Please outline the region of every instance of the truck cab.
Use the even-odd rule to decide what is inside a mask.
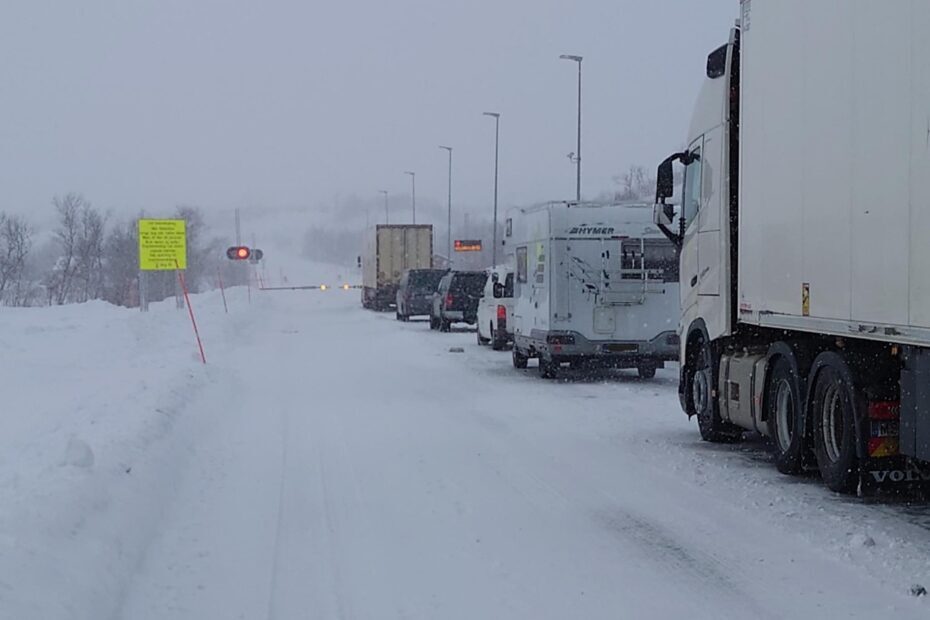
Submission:
[[[732,301],[735,297],[736,271],[735,258],[738,184],[737,145],[739,126],[739,29],[733,29],[727,43],[711,53],[707,58],[706,77],[699,93],[690,125],[687,151],[672,155],[660,164],[658,176],[656,222],[679,248],[681,272],[680,355],[682,375],[678,390],[683,409],[691,415],[695,412],[693,391],[698,388],[698,398],[710,397],[714,390],[712,378],[695,386],[686,373],[689,363],[693,363],[695,345],[699,342],[711,342],[731,335],[735,327],[735,314]],[[679,161],[683,168],[681,202],[674,233],[672,229],[673,210],[666,200],[672,197],[674,186],[673,164]]]

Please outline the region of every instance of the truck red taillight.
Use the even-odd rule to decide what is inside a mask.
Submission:
[[[450,293],[449,292],[446,296],[445,301],[445,305],[446,309],[450,309],[452,306],[454,302],[454,298],[452,294]]]
[[[506,307],[502,305],[497,305],[496,312],[498,327],[499,330],[503,330],[506,329],[507,319],[507,311]]]
[[[868,416],[870,424],[870,435],[868,439],[868,452],[870,457],[885,457],[899,454],[899,429],[900,403],[896,401],[869,401],[868,406]]]

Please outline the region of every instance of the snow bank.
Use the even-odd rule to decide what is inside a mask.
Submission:
[[[200,363],[187,311],[178,309],[173,299],[153,305],[147,314],[98,302],[49,308],[0,309],[5,328],[0,343],[6,353],[0,361],[4,403],[0,416],[0,618],[107,618],[115,614],[128,579],[136,568],[205,426],[215,424],[223,414],[207,406],[191,409],[203,387],[235,380]],[[219,291],[192,296],[208,360],[227,355],[251,336],[251,328],[268,299],[243,287],[227,290],[230,313],[225,315]],[[339,268],[307,263],[306,270],[316,275],[337,272]]]

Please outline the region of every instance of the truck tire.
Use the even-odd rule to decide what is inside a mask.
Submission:
[[[649,362],[645,362],[637,366],[638,375],[641,379],[646,380],[652,379],[655,377],[657,370],[657,364]]]
[[[399,321],[403,321],[404,319],[399,310],[397,310],[396,313],[396,320]]]
[[[514,368],[519,369],[526,369],[528,365],[528,357],[519,351],[515,345],[512,350],[512,359]]]
[[[430,329],[436,331],[439,327],[439,322],[431,313],[430,315],[429,321],[430,327]]]
[[[476,326],[477,342],[479,346],[483,346],[488,344],[489,340],[482,337],[480,331],[480,327]]]
[[[451,321],[444,319],[440,319],[440,323],[439,330],[446,333],[451,332]]]
[[[765,414],[777,469],[784,474],[798,474],[803,468],[807,447],[799,373],[795,363],[791,357],[779,356],[775,360],[769,373],[764,395]]]
[[[841,355],[834,352],[824,352],[814,362],[815,377],[811,394],[810,409],[812,416],[815,455],[822,478],[828,488],[838,493],[853,493],[857,491],[859,476],[859,463],[857,453],[858,437],[856,419],[860,404],[860,399],[855,386],[852,374]]]
[[[558,377],[559,364],[551,360],[547,360],[542,354],[539,358],[538,371],[541,378],[546,379],[554,379]]]
[[[491,342],[492,350],[496,351],[500,351],[505,349],[507,345],[507,339],[494,337]],[[491,333],[493,334],[493,329]]]
[[[702,336],[694,344],[694,350],[689,359],[685,377],[687,383],[685,387],[689,405],[689,411],[696,415],[701,436],[704,441],[716,443],[733,443],[739,441],[743,435],[741,429],[723,421],[720,415],[717,399],[713,395],[713,388],[716,384],[718,359]]]

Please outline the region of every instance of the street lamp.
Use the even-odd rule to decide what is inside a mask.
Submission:
[[[388,190],[379,190],[379,194],[380,193],[384,195],[385,217],[385,224],[389,224],[389,205]]]
[[[484,112],[483,115],[491,117],[495,119],[495,154],[494,177],[494,190],[492,252],[492,266],[497,266],[497,252],[498,194],[498,177],[499,155],[499,125],[500,113],[492,112]]]
[[[403,174],[410,175],[412,184],[412,214],[413,224],[416,224],[416,211],[415,188],[415,172],[407,171]]]
[[[582,57],[575,55],[561,55],[560,59],[576,62],[578,66],[578,80],[577,85],[578,93],[577,116],[577,151],[574,160],[576,164],[576,201],[579,205],[581,201],[581,132],[582,110]]]
[[[452,237],[451,233],[452,219],[451,199],[452,193],[452,159],[453,147],[445,146],[440,145],[439,148],[448,152],[448,217],[447,240],[447,256],[450,267],[452,263]]]

